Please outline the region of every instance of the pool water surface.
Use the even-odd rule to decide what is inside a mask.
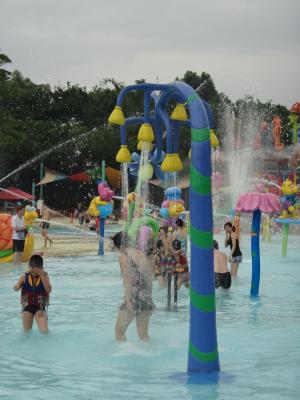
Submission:
[[[228,293],[218,291],[216,295],[218,340],[221,373],[218,382],[198,385],[188,382],[184,375],[187,363],[189,312],[189,291],[183,287],[179,293],[179,307],[176,313],[166,311],[166,290],[159,288],[155,281],[153,296],[157,309],[150,322],[150,345],[139,342],[133,322],[128,329],[127,343],[117,344],[114,338],[114,326],[123,291],[116,253],[107,254],[103,258],[94,256],[59,258],[47,258],[45,263],[53,288],[49,309],[49,335],[40,335],[35,324],[30,335],[24,337],[21,327],[19,293],[13,292],[12,287],[24,269],[0,264],[0,398],[25,400],[44,399],[107,399],[111,400],[158,399],[257,399],[299,399],[300,325],[300,236],[290,236],[289,241],[288,255],[284,260],[281,256],[281,237],[276,237],[271,244],[261,243],[261,279],[260,296],[254,299],[249,297],[251,273],[250,239],[245,237],[242,241],[244,261],[239,270],[239,276]]]

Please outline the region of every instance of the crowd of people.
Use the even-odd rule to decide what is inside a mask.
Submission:
[[[124,288],[124,301],[120,307],[116,325],[116,339],[121,342],[126,340],[125,333],[132,320],[136,317],[137,331],[141,341],[149,341],[148,329],[150,317],[155,307],[152,300],[152,289],[153,279],[157,280],[161,287],[165,287],[168,274],[177,276],[178,282],[177,291],[183,285],[189,288],[189,270],[187,256],[187,231],[184,221],[178,218],[175,225],[164,225],[160,227],[157,241],[155,243],[153,231],[148,226],[146,235],[140,231],[135,241],[125,232],[118,232],[112,239],[114,246],[119,252],[119,261]],[[239,240],[234,226],[228,221],[224,226],[225,234],[225,247],[229,246],[231,250],[229,260],[231,264],[231,272],[228,268],[228,259],[226,253],[219,250],[218,241],[213,240],[215,284],[216,289],[221,288],[227,291],[231,286],[231,277],[237,275],[238,266],[242,261],[242,255],[239,245]]]
[[[125,333],[132,320],[136,319],[138,335],[142,341],[149,341],[148,329],[150,317],[155,307],[152,300],[152,288],[153,280],[157,280],[161,287],[166,287],[167,277],[176,276],[177,290],[183,285],[189,289],[189,269],[187,257],[187,250],[188,240],[187,229],[183,220],[179,218],[173,224],[163,224],[160,228],[156,240],[153,230],[147,226],[141,227],[136,238],[132,238],[126,232],[120,231],[112,237],[113,245],[119,253],[119,262],[124,288],[124,300],[119,309],[115,330],[117,341],[126,341]],[[41,255],[35,253],[29,261],[29,270],[19,278],[14,290],[21,290],[21,300],[24,331],[30,331],[34,317],[42,333],[46,333],[48,329],[46,310],[48,304],[51,287],[48,275],[43,269],[43,259]],[[239,246],[239,239],[234,227],[229,221],[224,224],[225,236],[225,247],[230,247],[231,252],[228,259],[226,253],[219,250],[219,245],[217,241],[213,240],[215,283],[215,287],[227,290],[231,287],[231,277],[236,277],[239,265],[242,261],[242,253]],[[24,208],[20,206],[12,220],[14,252],[14,259],[16,263],[20,263],[26,235],[26,229],[23,216]],[[46,210],[42,218],[41,228],[46,247],[47,241],[53,242],[48,236],[49,223],[51,214]],[[231,264],[231,271],[227,267],[228,260]]]

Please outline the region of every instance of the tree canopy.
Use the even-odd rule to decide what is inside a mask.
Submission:
[[[115,105],[118,94],[125,84],[112,78],[106,78],[90,90],[75,84],[67,83],[65,87],[51,87],[47,84],[36,84],[16,70],[11,73],[2,67],[11,62],[10,58],[4,54],[0,54],[0,172],[1,178],[29,160],[43,154],[40,159],[49,167],[68,174],[75,173],[100,164],[104,158],[110,166],[117,167],[115,156],[120,144],[119,129],[107,123],[108,118]],[[176,78],[184,81],[193,87],[199,95],[209,103],[213,110],[216,132],[222,143],[222,119],[226,109],[246,123],[247,115],[255,114],[258,126],[259,119],[271,120],[276,114],[282,118],[284,126],[287,126],[289,112],[284,106],[261,102],[250,96],[246,96],[234,103],[223,93],[218,92],[211,76],[205,72],[200,73],[187,71],[182,78]],[[6,183],[11,184],[22,183],[22,189],[30,190],[32,180],[37,180],[39,163],[34,161],[31,166],[12,176]],[[143,113],[143,96],[138,92],[128,94],[125,100],[124,111],[127,116]],[[60,183],[61,187],[70,190],[70,198],[66,205],[75,204],[82,194],[87,194],[95,189],[87,185],[75,190],[71,183]],[[53,185],[46,190],[52,203],[56,207],[62,196],[57,193],[57,186]],[[137,128],[132,127],[128,132],[128,144],[131,151],[135,151]],[[184,135],[180,148],[183,156],[187,156],[190,144],[190,135]],[[50,151],[56,146],[67,141],[67,146],[61,146],[58,150]],[[144,83],[145,79],[139,79],[135,83]]]

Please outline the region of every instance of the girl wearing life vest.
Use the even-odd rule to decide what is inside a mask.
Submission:
[[[49,303],[49,295],[52,290],[48,274],[43,270],[43,258],[39,255],[33,255],[29,261],[29,271],[22,275],[20,277],[14,288],[15,292],[21,290],[21,298],[23,326],[25,332],[32,330],[33,319],[35,319],[39,328],[42,333],[48,333],[48,324],[46,312],[46,308]]]

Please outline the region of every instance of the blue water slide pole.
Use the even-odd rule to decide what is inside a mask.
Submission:
[[[252,264],[252,273],[251,288],[250,292],[251,296],[258,296],[260,280],[260,232],[261,214],[261,210],[255,210],[253,213],[252,225],[251,236],[251,242]]]
[[[211,187],[211,150],[209,126],[206,112],[203,103],[192,88],[183,82],[174,82],[172,86],[185,100],[189,109],[191,124],[192,157],[190,171],[190,212],[191,264],[190,279],[191,283],[190,290],[190,326],[188,364],[188,373],[195,373],[219,371],[220,367],[219,362],[216,326],[215,294],[213,256],[213,250],[212,246],[213,236],[212,200]]]
[[[176,120],[172,121],[173,131],[173,153],[179,153],[179,142],[180,128],[181,122],[179,121],[174,121]]]
[[[154,163],[161,159],[162,155],[162,149],[163,145],[162,134],[161,124],[159,120],[160,119],[156,117],[154,122],[154,126],[156,142],[156,147],[155,156],[154,154],[151,158]]]
[[[156,110],[157,113],[160,118],[164,124],[166,129],[166,148],[167,154],[171,154],[172,152],[173,143],[172,138],[172,132],[171,123],[168,115],[166,111],[163,109],[159,107],[157,107]]]
[[[144,95],[144,122],[146,123],[150,123],[150,107],[151,91],[147,90],[145,90]]]
[[[139,90],[144,91],[146,90],[151,92],[152,91],[159,90],[166,91],[170,91],[171,89],[170,85],[166,84],[162,85],[160,85],[149,83],[144,83],[142,84],[132,85],[124,87],[120,92],[118,96],[116,104],[117,106],[121,106],[124,98],[127,93],[131,91],[137,91]]]
[[[174,93],[174,90],[170,90],[169,84],[168,86],[168,90],[164,92],[161,93],[157,100],[155,104],[155,112],[158,117],[165,127],[166,131],[166,148],[167,154],[171,154],[172,152],[172,131],[171,124],[168,113],[165,111],[166,105],[167,107],[168,102]]]
[[[104,256],[104,245],[105,227],[105,218],[101,218],[101,216],[100,215],[99,228],[99,242],[98,255]]]

